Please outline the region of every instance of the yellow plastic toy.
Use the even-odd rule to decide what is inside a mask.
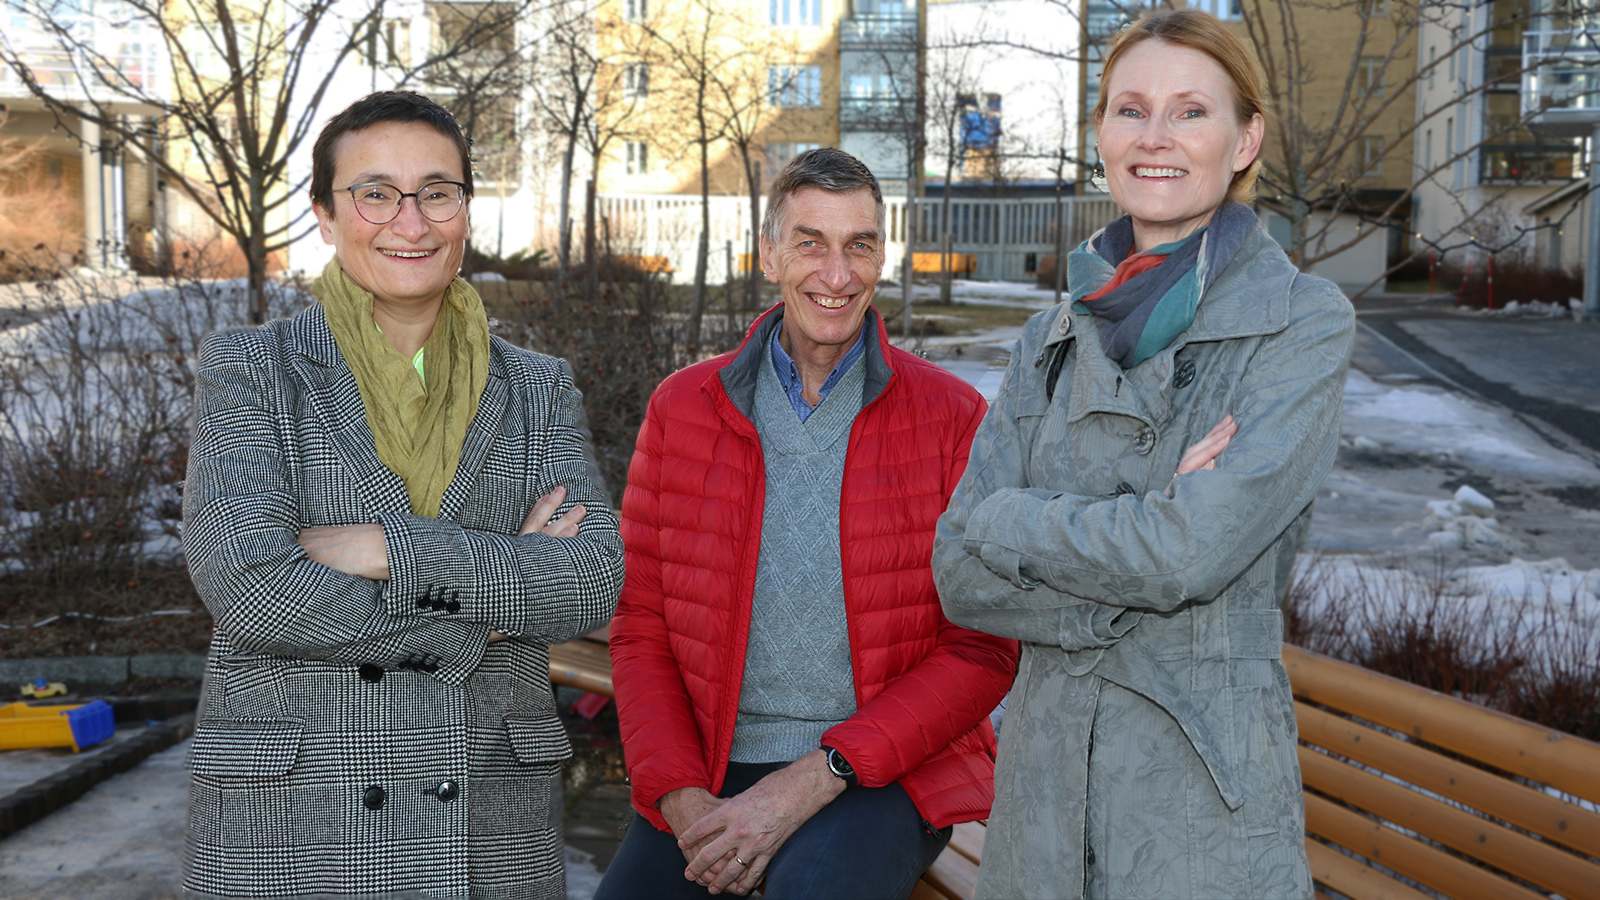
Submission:
[[[71,747],[75,752],[98,743],[111,736],[115,728],[113,708],[103,700],[95,700],[86,704],[31,706],[23,702],[0,706],[0,750],[58,747]]]
[[[41,699],[68,693],[66,685],[61,682],[48,682],[43,678],[37,678],[31,683],[20,686],[20,691],[23,696]]]

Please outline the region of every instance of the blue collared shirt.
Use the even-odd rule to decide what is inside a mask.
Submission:
[[[805,422],[814,409],[803,397],[803,383],[794,360],[783,348],[779,339],[783,326],[774,330],[772,340],[772,360],[779,382],[790,400],[793,408],[801,422]],[[848,369],[864,355],[866,331],[864,326],[857,341],[833,369],[819,389],[819,405]]]

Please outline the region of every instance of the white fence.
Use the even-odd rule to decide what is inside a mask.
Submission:
[[[973,254],[976,265],[973,277],[979,280],[1027,281],[1040,258],[1055,255],[1058,220],[1070,249],[1121,213],[1107,195],[1061,197],[1059,213],[1055,197],[950,200],[950,228],[953,253]],[[664,258],[680,281],[693,278],[696,245],[701,225],[700,199],[694,195],[629,194],[601,196],[598,200],[603,229],[615,252]],[[712,196],[710,207],[710,247],[709,280],[720,284],[729,273],[743,273],[750,225],[748,197]],[[894,278],[904,258],[907,214],[905,198],[886,198],[886,276]],[[940,246],[943,201],[933,197],[917,204],[918,234],[916,252],[936,252]]]

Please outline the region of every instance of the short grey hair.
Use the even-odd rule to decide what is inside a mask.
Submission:
[[[768,207],[761,226],[761,236],[776,243],[781,237],[783,212],[789,197],[803,189],[815,188],[839,195],[865,189],[869,191],[875,203],[877,225],[880,241],[885,239],[885,207],[879,183],[868,167],[855,157],[837,148],[818,148],[799,154],[787,165],[774,182]]]

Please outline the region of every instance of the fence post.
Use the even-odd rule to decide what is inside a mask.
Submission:
[[[1488,258],[1486,265],[1486,278],[1487,308],[1492,311],[1495,310],[1493,286],[1494,282],[1493,271],[1493,255]]]
[[[1458,294],[1454,306],[1458,308],[1462,305],[1465,286],[1469,280],[1472,266],[1472,258],[1468,257],[1465,270],[1463,274],[1461,282],[1458,288]]]

